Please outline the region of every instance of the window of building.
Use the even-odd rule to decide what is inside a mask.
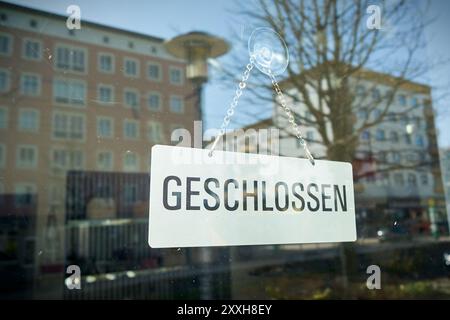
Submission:
[[[4,144],[0,144],[0,167],[3,168],[5,167],[6,163],[6,148]]]
[[[418,153],[419,162],[424,163],[428,161],[428,157],[427,153],[422,151],[421,149]]]
[[[364,130],[361,134],[361,140],[365,141],[370,140],[370,132],[368,130]]]
[[[15,186],[14,195],[15,193],[15,202],[16,206],[27,206],[32,204],[33,203],[36,192],[36,188],[35,184],[31,183],[17,183]]]
[[[417,97],[413,97],[411,100],[411,105],[414,109],[415,108],[419,107],[419,99]]]
[[[358,110],[358,118],[363,120],[367,119],[368,113],[366,109],[360,109],[362,110]]]
[[[55,61],[57,69],[76,72],[80,72],[84,73],[87,69],[87,49],[70,46],[62,45],[56,45],[56,57]]]
[[[409,163],[413,163],[417,161],[417,154],[415,153],[409,153],[406,155],[406,159]]]
[[[96,189],[95,194],[99,197],[107,199],[110,199],[115,196],[114,195],[112,186],[107,182],[103,181],[99,180],[101,181],[97,181],[97,183],[95,187]]]
[[[306,134],[306,140],[310,142],[314,140],[314,132],[312,131],[307,131]]]
[[[376,176],[376,181],[377,185],[382,186],[388,186],[390,183],[390,178],[389,173],[385,173],[387,172],[383,173],[378,173]]]
[[[387,161],[387,152],[385,151],[380,151],[378,154],[378,161],[381,163],[386,163]]]
[[[19,145],[20,146],[17,146],[16,163],[17,168],[27,169],[37,168],[38,157],[37,153],[38,153],[37,147],[32,145]]]
[[[139,169],[139,161],[138,156],[137,154],[133,152],[127,151],[124,156],[124,170],[129,172],[130,171],[138,171]]]
[[[138,60],[131,58],[125,58],[124,61],[124,73],[126,76],[133,77],[139,77],[139,65],[140,65]]]
[[[397,164],[401,162],[401,156],[399,152],[394,151],[393,153],[392,151],[392,158],[393,162]]]
[[[36,29],[38,27],[38,23],[35,19],[31,19],[29,22],[30,27],[34,29]]]
[[[69,170],[79,169],[83,169],[84,165],[84,155],[83,151],[65,148],[53,148],[52,151],[52,164],[51,164],[54,169]]]
[[[113,86],[109,85],[99,84],[98,87],[98,101],[103,104],[111,104],[114,100],[114,90]]]
[[[34,39],[24,39],[23,42],[23,46],[22,48],[23,52],[23,56],[25,59],[32,60],[37,60],[35,61],[41,60],[42,56],[42,45],[41,41]]]
[[[8,109],[5,107],[0,107],[0,129],[7,129],[8,127]]]
[[[396,122],[397,120],[397,115],[394,113],[391,112],[386,115],[386,120],[390,122]]]
[[[357,85],[355,91],[357,97],[364,97],[365,93],[365,87],[362,85]]]
[[[409,134],[405,134],[404,137],[405,144],[406,144],[410,145],[411,143],[411,135]]]
[[[10,73],[8,70],[0,68],[0,92],[5,92],[9,91],[10,87]]]
[[[59,204],[63,204],[64,202],[64,189],[60,186],[62,185],[52,184],[50,188],[49,200],[51,204],[57,205]]]
[[[375,174],[370,174],[365,177],[367,183],[372,184],[376,181],[376,177]]]
[[[400,106],[405,106],[407,105],[407,101],[406,96],[407,95],[401,94],[399,95],[398,96],[398,102]]]
[[[298,123],[302,124],[303,123],[303,119],[301,115],[298,111],[293,111],[292,114],[294,117],[295,122]]]
[[[97,168],[101,170],[112,170],[113,168],[113,153],[110,151],[101,151],[97,153]]]
[[[385,131],[381,129],[377,129],[376,132],[376,140],[379,141],[385,141]]]
[[[424,173],[420,175],[421,184],[424,185],[428,185],[429,183],[428,174]]]
[[[0,55],[8,56],[11,55],[12,51],[12,36],[8,34],[4,33],[0,33]]]
[[[112,138],[114,134],[113,129],[113,120],[112,118],[104,117],[98,117],[97,120],[97,136],[101,138]]]
[[[36,96],[40,95],[41,91],[41,79],[40,75],[36,74],[24,73],[22,75],[21,73],[20,90],[21,94],[31,96]]]
[[[129,108],[138,109],[139,107],[139,93],[137,90],[133,89],[125,89],[124,92],[124,100],[125,106]]]
[[[180,85],[182,85],[184,81],[183,75],[183,71],[181,68],[172,66],[172,67],[169,68],[169,79],[171,84]]]
[[[183,125],[178,123],[174,123],[170,125],[170,134],[172,137],[172,133],[176,130],[181,129],[185,129]]]
[[[133,205],[137,200],[137,185],[134,183],[126,183],[124,186],[124,201],[125,205]]]
[[[184,102],[182,98],[178,96],[171,96],[170,99],[170,111],[174,113],[183,113],[184,111]]]
[[[58,139],[79,140],[84,140],[85,128],[85,119],[84,115],[74,114],[71,113],[55,112],[53,118],[53,137]]]
[[[409,173],[408,176],[408,185],[411,186],[416,186],[417,184],[417,182],[416,175],[412,173]]]
[[[407,125],[409,122],[409,117],[406,115],[401,115],[400,118],[400,120],[403,125]]]
[[[86,99],[86,86],[84,82],[79,80],[69,79],[54,79],[53,93],[54,101],[60,104],[76,106],[84,106]]]
[[[424,141],[423,136],[419,135],[417,135],[416,138],[415,142],[416,146],[423,147],[424,145]]]
[[[424,121],[419,117],[414,117],[413,122],[414,120],[414,124],[418,130],[419,129],[425,129],[423,128],[422,128],[424,123]]]
[[[38,110],[30,109],[21,109],[19,112],[18,122],[18,126],[19,130],[23,131],[27,131],[36,132],[39,130],[39,112]]]
[[[372,91],[372,99],[376,101],[382,100],[381,99],[381,97],[380,90],[376,88],[373,88]]]
[[[99,71],[105,73],[110,73],[108,74],[114,73],[115,69],[114,55],[105,53],[99,53],[98,56],[98,67]]]
[[[124,122],[123,131],[124,129],[124,138],[129,139],[135,139],[139,138],[139,122],[136,120],[125,119]]]
[[[162,80],[162,76],[161,67],[159,64],[153,63],[148,63],[147,68],[147,73],[148,79],[156,81],[160,81]]]
[[[63,169],[69,166],[70,160],[66,158],[68,158],[68,154],[67,150],[61,149],[53,149],[52,152],[52,167],[54,168]]]
[[[159,93],[155,92],[152,92],[148,94],[148,108],[153,111],[160,111],[161,109],[161,96]]]
[[[404,184],[404,178],[402,173],[395,173],[394,176],[394,182],[396,185],[403,186]]]
[[[397,132],[393,131],[391,131],[390,134],[390,138],[391,142],[395,143],[399,141],[398,134]]]
[[[384,96],[385,100],[393,99],[394,97],[394,90],[390,89],[389,89],[385,91],[385,95]]]
[[[374,120],[378,120],[381,117],[382,111],[378,109],[374,109],[372,112],[373,118]]]
[[[149,121],[147,125],[147,138],[148,138],[150,142],[156,143],[163,142],[163,128],[161,123],[156,121]]]
[[[305,111],[304,116],[306,121],[309,122],[307,121],[311,122],[314,122],[314,118],[312,113],[309,111]]]

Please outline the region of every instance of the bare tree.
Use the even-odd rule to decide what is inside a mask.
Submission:
[[[327,159],[349,161],[353,160],[361,133],[386,121],[398,89],[410,83],[407,79],[415,79],[425,73],[431,65],[420,59],[424,45],[423,32],[426,22],[418,5],[404,1],[382,2],[381,7],[383,25],[381,30],[368,29],[365,22],[369,16],[366,11],[370,1],[350,1],[320,0],[302,1],[280,0],[272,2],[260,0],[256,6],[251,1],[240,13],[256,26],[269,26],[284,38],[290,52],[290,63],[287,70],[287,77],[283,80],[282,89],[294,88],[290,96],[298,104],[304,105],[312,117],[308,118],[300,114],[296,114],[296,118],[302,125],[316,128],[321,138],[314,142],[323,144],[327,151]],[[272,95],[268,94],[272,89],[266,76],[254,72],[249,84],[250,96],[261,101],[273,101]],[[229,72],[223,74],[225,79],[235,81],[246,61],[241,58],[236,58],[236,63],[223,69]],[[385,73],[390,90],[375,99],[368,96],[374,93],[382,78],[380,73]],[[240,116],[257,118],[261,113],[237,108],[237,122]],[[372,87],[357,94],[354,89],[368,78],[372,80]],[[366,111],[366,119],[357,124],[354,115],[360,111]],[[419,106],[413,106],[396,112],[395,116],[401,117]],[[248,57],[247,52],[236,52],[236,57]],[[368,71],[375,68],[379,73]]]

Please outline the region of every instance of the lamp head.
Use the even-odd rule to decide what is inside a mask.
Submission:
[[[202,32],[195,31],[186,34],[180,35],[164,43],[164,45],[167,51],[174,56],[178,58],[184,59],[187,61],[186,76],[189,80],[200,84],[206,82],[208,78],[208,69],[207,60],[210,58],[214,58],[225,54],[229,49],[228,43],[224,40],[218,37]]]

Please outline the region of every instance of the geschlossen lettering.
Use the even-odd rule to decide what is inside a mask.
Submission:
[[[203,178],[197,177],[191,177],[181,178],[170,174],[163,181],[163,205],[165,209],[172,211],[184,210],[191,211],[199,211],[203,208],[209,211],[214,211],[224,207],[227,211],[259,211],[269,212],[273,211],[282,212],[301,212],[306,209],[310,212],[347,212],[347,188],[345,184],[320,184],[313,182],[303,182],[299,181],[289,184],[282,181],[272,183],[262,180],[239,180],[230,178],[222,181],[214,177]]]

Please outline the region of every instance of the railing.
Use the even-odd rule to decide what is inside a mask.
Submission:
[[[182,298],[186,299],[201,298],[228,298],[229,275],[228,264],[222,265],[207,265],[188,261],[185,253],[168,250],[164,254],[159,250],[149,248],[147,243],[148,221],[144,219],[108,219],[104,220],[77,220],[69,221],[66,228],[66,265],[78,265],[81,270],[81,290],[64,288],[64,299],[169,299]]]
[[[64,299],[74,300],[83,299],[191,299],[210,298],[217,299],[223,299],[230,298],[230,275],[228,267],[217,267],[207,268],[182,266],[184,267],[162,268],[154,270],[129,271],[118,273],[112,273],[88,276],[83,276],[81,282],[81,290],[64,288]],[[214,296],[204,297],[203,294],[205,286],[213,286],[208,291],[212,292]]]

